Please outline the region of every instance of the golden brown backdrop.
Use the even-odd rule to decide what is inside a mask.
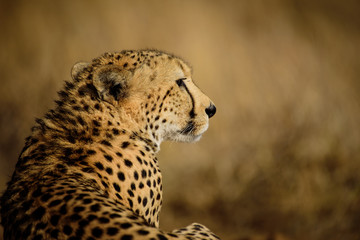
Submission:
[[[25,137],[29,134],[35,118],[43,115],[46,110],[54,105],[52,101],[65,80],[70,80],[70,69],[75,62],[82,60],[88,61],[106,51],[146,48],[158,48],[181,56],[193,65],[195,82],[216,102],[218,113],[211,121],[210,128],[198,144],[163,143],[159,158],[164,177],[164,205],[160,220],[162,228],[168,230],[197,221],[207,225],[224,239],[234,240],[252,236],[260,240],[265,236],[281,239],[359,239],[360,233],[360,47],[360,1],[311,0],[225,1],[30,1],[0,1],[0,186],[1,191],[11,175]]]

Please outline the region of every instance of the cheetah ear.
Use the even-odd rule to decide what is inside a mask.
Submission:
[[[77,63],[72,67],[71,74],[72,78],[75,80],[79,77],[82,72],[84,72],[85,68],[86,68],[91,65],[89,64],[91,63],[83,62],[79,62]]]
[[[115,66],[107,66],[98,70],[94,75],[93,80],[93,84],[98,91],[100,97],[104,100],[110,102],[114,101],[118,101],[126,97],[127,93],[128,85],[127,83],[131,73],[128,71],[119,68]]]

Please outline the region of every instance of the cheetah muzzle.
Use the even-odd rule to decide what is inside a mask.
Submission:
[[[216,113],[216,108],[209,98],[201,92],[193,82],[190,67],[178,57],[154,50],[108,52],[89,63],[79,63],[74,66],[71,73],[73,80],[66,82],[60,93],[54,109],[48,111],[42,119],[37,119],[31,135],[26,140],[11,180],[1,199],[1,222],[4,227],[4,240],[17,239],[119,239],[123,240],[140,239],[219,239],[211,231],[202,225],[196,223],[168,233],[159,229],[159,214],[162,203],[162,179],[156,155],[160,148],[161,142],[166,140],[188,142],[196,142],[209,127],[209,119]]]

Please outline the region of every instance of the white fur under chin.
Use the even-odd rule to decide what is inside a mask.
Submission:
[[[180,136],[180,134],[174,139],[173,139],[174,141],[183,142],[191,143],[199,141],[202,135],[195,135],[197,136],[191,135],[185,135],[181,134]]]

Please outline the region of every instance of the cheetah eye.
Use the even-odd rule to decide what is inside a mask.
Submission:
[[[185,84],[183,80],[187,79],[185,78],[181,78],[177,80],[176,81],[177,85],[180,87],[186,86],[185,85]]]

